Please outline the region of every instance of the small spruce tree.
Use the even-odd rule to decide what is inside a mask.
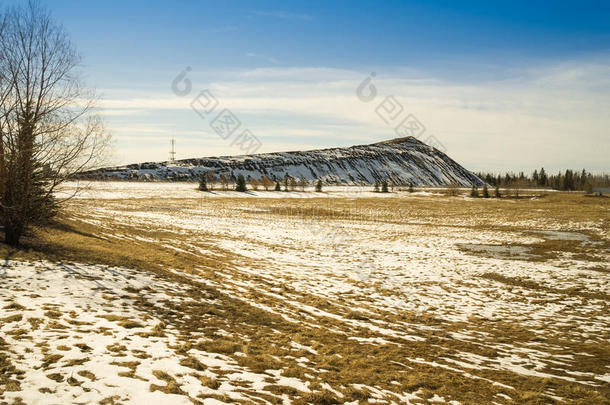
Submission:
[[[388,187],[388,183],[387,181],[383,181],[382,183],[381,192],[383,193],[387,193],[389,192]]]
[[[375,181],[374,186],[374,192],[378,193],[380,190],[379,186],[379,182],[377,181]]]
[[[281,186],[279,181],[276,181],[274,191],[281,191]]]
[[[487,186],[487,184],[485,184],[483,188],[483,196],[484,198],[488,198],[490,197],[489,192]]]
[[[472,185],[471,193],[471,197],[475,198],[479,197],[478,189],[474,183]]]
[[[244,176],[240,174],[241,175],[238,175],[236,182],[236,186],[235,190],[239,192],[244,192],[247,190],[246,186],[246,182]]]
[[[199,180],[199,190],[202,191],[208,191],[206,174],[201,174]]]
[[[319,179],[316,184],[315,189],[316,192],[322,192],[322,183],[320,179]]]
[[[495,189],[495,198],[501,198],[501,195],[499,186],[496,186]]]
[[[540,171],[538,185],[541,186],[547,186],[548,182],[548,177],[543,167]]]
[[[410,181],[408,190],[411,194],[412,193],[416,190],[414,190],[414,186],[412,182],[411,183]]]
[[[287,174],[284,179],[284,191],[287,192],[289,191],[288,186],[289,188],[289,177]]]

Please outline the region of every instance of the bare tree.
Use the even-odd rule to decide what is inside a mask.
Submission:
[[[460,185],[456,183],[450,183],[447,189],[447,194],[450,196],[458,196],[460,192]]]
[[[265,190],[266,191],[268,191],[274,184],[274,183],[269,177],[265,176],[261,179],[261,183]]]
[[[218,179],[214,171],[209,170],[211,171],[207,171],[205,176],[206,176],[207,185],[209,190],[213,190],[214,188],[214,183],[215,185],[218,180]]]
[[[219,178],[219,183],[220,181],[221,188],[223,191],[227,191],[229,187],[229,177],[225,174],[221,174]]]
[[[258,190],[258,188],[261,183],[260,179],[252,178],[249,175],[248,177],[248,182],[253,190]]]
[[[303,177],[301,176],[298,181],[298,185],[301,190],[301,191],[305,191],[305,189],[308,185],[308,181]]]
[[[0,12],[0,208],[6,243],[17,246],[21,236],[28,226],[44,223],[52,217],[63,200],[56,199],[53,194],[57,187],[76,173],[96,167],[100,164],[109,143],[100,118],[95,114],[93,93],[81,85],[78,73],[80,58],[63,27],[54,22],[46,9],[32,1],[21,7],[6,8]]]

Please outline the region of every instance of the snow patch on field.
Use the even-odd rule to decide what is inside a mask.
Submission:
[[[0,335],[6,343],[6,351],[16,369],[22,371],[10,377],[20,386],[17,390],[0,392],[0,401],[13,401],[20,397],[26,404],[96,403],[112,397],[115,402],[138,403],[192,404],[191,400],[208,396],[225,394],[234,401],[246,400],[247,396],[237,389],[246,382],[260,391],[269,381],[307,391],[307,383],[294,378],[279,377],[279,370],[270,373],[258,374],[241,368],[229,357],[194,349],[188,351],[188,356],[196,359],[207,369],[201,372],[183,365],[186,355],[176,352],[181,343],[177,331],[149,312],[138,308],[138,300],[143,298],[156,306],[163,306],[166,301],[185,299],[180,294],[186,286],[165,281],[146,273],[123,268],[76,264],[30,263],[7,261],[2,268],[0,296],[1,317],[0,322]],[[169,393],[162,390],[173,380],[180,393]],[[202,376],[208,381],[218,380],[219,387],[211,388],[202,383]],[[220,403],[224,402],[207,398],[203,403]]]

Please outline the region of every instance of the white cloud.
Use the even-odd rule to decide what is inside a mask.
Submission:
[[[107,108],[103,108],[99,110],[99,113],[104,116],[124,116],[129,115],[140,114],[145,112],[145,110],[139,109],[120,109],[122,108],[115,109]]]
[[[230,72],[217,72],[217,79],[209,84],[193,82],[194,90],[190,96],[183,98],[168,93],[142,95],[132,98],[115,98],[103,100],[102,105],[116,115],[122,110],[137,112],[159,110],[188,110],[190,101],[200,89],[209,88],[224,107],[229,108],[252,130],[262,138],[274,139],[285,133],[287,137],[282,146],[294,145],[292,149],[311,144],[320,145],[321,138],[327,139],[325,146],[334,146],[333,142],[345,145],[347,139],[354,139],[354,143],[372,142],[395,137],[394,131],[375,114],[375,108],[385,96],[395,95],[405,108],[405,113],[412,113],[445,145],[448,154],[467,167],[475,169],[528,169],[542,165],[549,168],[582,167],[592,170],[608,170],[609,135],[610,121],[607,109],[610,104],[610,65],[603,60],[586,60],[512,70],[503,80],[464,83],[427,77],[421,72],[409,75],[407,70],[389,70],[385,75],[380,68],[373,82],[379,94],[372,103],[365,103],[356,98],[356,88],[369,73],[321,67],[269,68]],[[212,136],[207,144],[217,143],[213,150],[226,150],[225,154],[235,153]],[[265,142],[265,151],[280,150],[280,144]],[[193,119],[193,126],[202,126],[201,122]],[[168,125],[167,118],[158,126]],[[151,160],[143,155],[141,160]]]
[[[258,58],[274,64],[278,64],[280,62],[275,58],[264,55],[251,52],[247,53],[246,52],[246,56],[254,58]]]

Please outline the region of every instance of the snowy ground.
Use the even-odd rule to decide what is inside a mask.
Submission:
[[[83,180],[83,181],[71,183],[61,189],[57,196],[64,197],[72,197],[80,199],[135,199],[158,198],[187,198],[202,199],[202,193],[197,190],[197,183],[191,182],[147,182],[125,181],[107,181],[99,182]],[[294,190],[281,192],[265,191],[262,186],[255,190],[249,189],[247,193],[242,193],[231,191],[223,191],[218,184],[214,189],[206,194],[206,198],[222,197],[245,198],[271,198],[275,199],[292,198],[320,198],[319,194],[313,192],[315,187],[311,186],[306,187],[303,193],[299,186]],[[372,186],[323,186],[324,197],[356,198],[360,197],[373,198],[385,198],[392,197],[392,194],[374,193]],[[441,187],[417,188],[416,195],[439,195],[449,189]],[[537,192],[554,193],[554,190],[528,189],[527,192]],[[396,187],[396,191],[406,191],[407,187]],[[470,191],[470,188],[462,188],[462,192]],[[78,189],[78,194],[74,193]]]
[[[568,216],[537,200],[472,201],[464,197],[446,197],[432,190],[415,193],[374,194],[365,189],[332,189],[322,197],[312,192],[199,193],[192,183],[108,183],[95,183],[88,192],[71,203],[71,221],[93,230],[105,243],[127,245],[150,252],[152,258],[176,257],[166,275],[100,265],[7,262],[2,271],[0,345],[16,371],[0,390],[0,403],[20,398],[26,403],[356,403],[507,403],[576,402],[583,398],[594,403],[607,403],[610,392],[609,219],[608,204],[595,208],[594,215]]]
[[[87,404],[107,401],[107,403],[190,404],[189,396],[230,393],[233,400],[248,400],[248,396],[239,394],[230,381],[248,379],[263,385],[271,383],[291,385],[306,391],[306,386],[296,380],[253,373],[239,367],[227,356],[194,349],[194,354],[182,351],[176,331],[156,314],[157,309],[172,301],[190,300],[187,286],[166,282],[156,277],[133,270],[92,265],[37,263],[30,264],[10,261],[3,266],[3,282],[4,290],[0,296],[0,306],[7,316],[2,320],[2,343],[10,356],[14,357],[13,367],[25,371],[21,378],[13,380],[13,386],[3,393],[2,399],[10,401],[20,397],[27,404],[74,403]],[[229,378],[220,383],[215,369],[231,373]],[[140,311],[142,295],[152,310]],[[211,305],[216,304],[214,300],[199,298]]]

